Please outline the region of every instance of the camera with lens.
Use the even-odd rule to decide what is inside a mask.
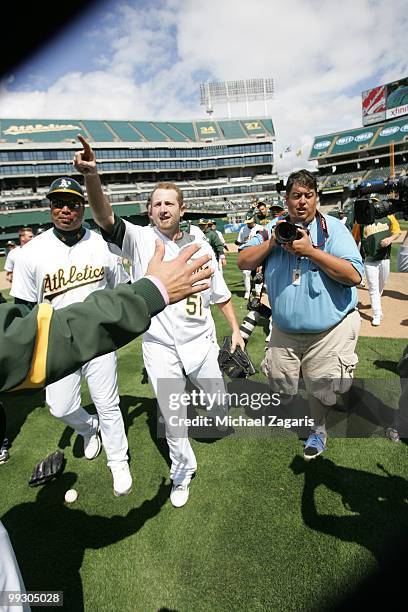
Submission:
[[[247,309],[250,311],[254,311],[259,313],[263,317],[268,319],[271,315],[271,309],[266,305],[261,303],[261,298],[255,293],[251,293],[247,305]]]
[[[277,224],[274,229],[275,237],[276,242],[281,245],[286,244],[298,239],[302,238],[302,233],[299,231],[300,227],[288,221],[284,221]]]
[[[377,181],[363,182],[354,189],[355,196],[351,193],[352,198],[356,196],[354,204],[354,214],[356,223],[364,225],[372,224],[376,220],[395,213],[402,212],[405,219],[408,219],[408,177],[401,177],[397,179],[389,178],[385,180]],[[374,194],[379,194],[383,193],[388,194],[396,194],[396,197],[378,200],[377,198],[363,197],[362,196],[376,193]]]

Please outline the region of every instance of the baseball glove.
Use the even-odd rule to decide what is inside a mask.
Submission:
[[[254,374],[256,371],[247,353],[238,346],[236,347],[234,352],[231,354],[231,337],[225,336],[219,352],[218,361],[221,371],[231,378],[245,378]]]
[[[49,481],[54,479],[63,471],[65,463],[64,453],[59,451],[55,451],[42,460],[35,466],[28,484],[33,487],[41,485]]]

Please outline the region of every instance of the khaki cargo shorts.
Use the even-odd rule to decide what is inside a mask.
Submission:
[[[358,360],[355,350],[361,323],[361,319],[357,310],[353,310],[339,323],[334,327],[326,331],[318,333],[283,333],[274,323],[269,345],[261,368],[268,377],[272,391],[286,395],[293,396],[297,394],[300,375],[303,376],[308,393],[320,400],[325,406],[333,406],[336,402],[336,393],[346,393],[351,387],[354,373]]]

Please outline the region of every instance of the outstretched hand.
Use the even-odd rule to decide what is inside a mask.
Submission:
[[[74,158],[73,162],[74,166],[78,172],[84,175],[95,174],[97,173],[96,160],[96,156],[89,143],[81,134],[78,134],[78,140],[82,143],[83,149],[76,152]]]
[[[163,261],[165,249],[164,244],[161,240],[156,240],[156,246],[154,254],[148,265],[146,275],[151,275],[159,279],[164,285],[168,293],[171,304],[179,301],[189,296],[203,291],[209,288],[210,284],[205,281],[212,276],[213,270],[209,267],[202,269],[212,258],[208,255],[191,260],[192,256],[201,248],[197,245],[192,245],[184,248],[176,258],[170,261]]]

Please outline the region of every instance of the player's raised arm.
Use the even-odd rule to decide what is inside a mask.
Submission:
[[[95,222],[107,232],[112,231],[114,226],[114,214],[110,203],[103,192],[99,175],[97,169],[95,153],[88,142],[83,136],[79,134],[78,139],[83,146],[83,149],[75,153],[73,164],[78,172],[84,176],[89,205],[90,205]]]

